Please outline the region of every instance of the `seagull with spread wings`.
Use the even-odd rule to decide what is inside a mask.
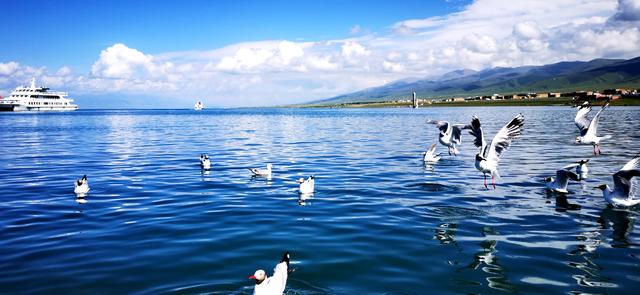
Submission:
[[[589,144],[593,145],[593,151],[594,155],[601,154],[600,146],[599,145],[600,141],[611,138],[610,134],[602,137],[597,136],[597,131],[599,120],[601,114],[609,105],[610,101],[607,101],[591,120],[587,119],[587,114],[591,111],[591,107],[588,101],[586,101],[580,106],[578,106],[578,110],[575,117],[574,121],[576,125],[580,131],[580,135],[576,139],[576,143],[583,144]]]
[[[474,144],[475,146],[480,148],[480,152],[475,156],[475,167],[484,174],[484,184],[487,189],[487,174],[491,175],[492,184],[495,190],[495,183],[494,176],[499,176],[497,167],[502,154],[510,145],[513,139],[517,138],[522,132],[524,121],[524,117],[522,114],[518,114],[507,124],[498,131],[489,145],[485,141],[479,118],[477,116],[473,116],[471,125],[469,125],[470,132],[469,133],[475,137]]]
[[[459,152],[455,146],[460,145],[462,129],[466,129],[466,126],[461,124],[451,124],[446,121],[441,121],[428,119],[425,123],[431,124],[435,124],[440,131],[439,136],[439,142],[443,145],[447,147],[449,155],[453,154],[457,155]]]
[[[633,158],[633,159],[628,162],[617,172],[612,175],[614,185],[612,190],[608,185],[605,184],[595,187],[602,190],[604,199],[610,204],[616,206],[623,206],[628,207],[640,204],[640,199],[634,198],[634,194],[637,194],[639,188],[637,180],[631,180],[635,177],[640,176],[640,153]]]

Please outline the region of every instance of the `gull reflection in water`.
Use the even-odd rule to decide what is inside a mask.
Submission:
[[[298,205],[303,206],[309,205],[310,204],[309,200],[313,199],[314,195],[313,193],[300,193],[298,197]]]
[[[613,230],[611,246],[614,247],[627,248],[631,243],[628,238],[629,233],[633,230],[634,222],[636,213],[627,209],[616,208],[609,206],[602,210],[597,222],[600,224],[602,229],[607,229],[611,228]]]
[[[470,269],[476,269],[480,268],[483,272],[489,274],[486,278],[489,287],[494,289],[508,291],[515,291],[515,286],[510,283],[507,278],[503,266],[500,264],[499,259],[496,255],[498,242],[494,240],[487,239],[480,242],[481,250],[474,254],[474,260],[465,268]],[[496,232],[490,227],[484,227],[482,231],[483,236],[492,235],[497,235],[500,234]]]
[[[202,169],[201,170],[201,175],[202,181],[211,181],[211,178],[207,176],[211,175],[210,174],[210,170]]]
[[[83,204],[87,203],[86,195],[88,194],[77,194],[75,199],[78,204]]]

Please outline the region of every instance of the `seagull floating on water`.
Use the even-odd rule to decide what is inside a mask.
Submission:
[[[88,183],[87,177],[85,174],[82,178],[77,180],[74,184],[74,193],[78,195],[84,195],[88,193],[90,189]]]
[[[610,101],[607,101],[602,107],[590,121],[587,118],[588,113],[591,111],[591,107],[588,101],[579,106],[574,121],[576,125],[580,131],[580,135],[576,139],[576,143],[583,144],[589,144],[593,145],[593,151],[594,155],[601,154],[600,146],[599,145],[600,141],[611,138],[612,137],[608,135],[601,137],[597,136],[597,130],[598,126],[599,118],[601,114],[609,105]]]
[[[437,163],[440,159],[440,153],[436,155],[435,152],[436,148],[436,144],[435,143],[430,146],[430,148],[424,153],[423,160],[424,162],[429,164],[433,164]]]
[[[550,177],[544,178],[548,189],[558,192],[563,193],[568,193],[567,186],[570,180],[579,181],[579,175],[571,171],[573,167],[569,168],[565,167],[556,171],[556,177]]]
[[[290,259],[289,252],[285,252],[280,262],[275,266],[273,277],[267,277],[266,272],[261,269],[255,271],[254,275],[248,277],[251,279],[254,279],[256,283],[254,287],[254,295],[266,295],[283,294],[285,289],[289,271],[289,263]]]
[[[249,169],[253,174],[254,176],[269,177],[270,177],[272,173],[272,169],[273,165],[270,163],[269,162],[266,166],[266,169],[256,168],[249,168]]]
[[[612,190],[608,185],[605,184],[595,187],[602,190],[604,199],[610,204],[616,206],[624,206],[628,207],[636,205],[640,203],[640,199],[634,198],[634,194],[637,194],[639,189],[637,181],[632,182],[632,178],[635,177],[640,176],[640,154],[637,155],[623,166],[620,170],[612,175],[614,186]]]
[[[573,164],[568,165],[562,168],[566,170],[571,170],[576,167],[576,174],[578,175],[580,179],[578,180],[583,180],[587,179],[588,175],[588,171],[587,163],[589,162],[589,159],[584,160],[581,160]]]
[[[304,194],[310,194],[314,192],[314,176],[312,175],[307,179],[301,178],[296,182],[299,183],[299,193]]]
[[[208,154],[201,154],[200,157],[200,164],[203,170],[209,170],[211,166],[211,163]]]
[[[461,133],[463,128],[464,130],[466,126],[461,124],[453,125],[446,121],[429,120],[425,122],[427,123],[434,124],[438,127],[440,131],[439,136],[439,142],[443,145],[447,147],[449,155],[453,154],[456,155],[460,152],[456,149],[456,145],[460,145],[461,141]]]
[[[475,158],[475,167],[484,174],[484,184],[486,189],[487,187],[486,178],[489,173],[491,176],[492,184],[495,190],[495,185],[494,176],[499,176],[497,168],[501,155],[510,145],[511,141],[521,134],[524,121],[523,114],[519,114],[506,125],[499,130],[489,145],[485,141],[479,118],[477,116],[473,116],[471,125],[469,125],[470,132],[469,133],[475,137],[474,144],[475,146],[480,147],[480,151]]]

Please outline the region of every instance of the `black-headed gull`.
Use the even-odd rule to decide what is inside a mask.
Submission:
[[[589,159],[584,160],[581,160],[573,164],[568,165],[562,168],[566,170],[572,170],[574,167],[576,170],[576,174],[579,176],[580,180],[584,180],[588,178],[588,171],[587,163],[589,162]]]
[[[428,164],[433,164],[437,163],[440,159],[440,154],[435,154],[436,146],[436,144],[435,143],[430,146],[430,147],[423,155],[423,161]]]
[[[453,125],[446,121],[442,121],[432,120],[428,119],[425,123],[434,124],[438,127],[440,131],[439,136],[439,142],[443,145],[447,147],[449,155],[453,154],[456,155],[459,153],[456,146],[461,144],[461,130],[466,128],[467,126],[461,124]]]
[[[556,175],[554,179],[554,177],[549,177],[545,178],[546,185],[548,189],[558,192],[563,193],[568,193],[567,188],[569,180],[580,181],[578,174],[568,170],[574,168],[572,167],[568,169],[564,168],[556,171]]]
[[[636,205],[640,203],[640,199],[634,198],[634,194],[637,194],[639,189],[637,181],[632,181],[633,176],[634,177],[640,176],[640,155],[636,155],[633,159],[628,162],[617,172],[612,175],[614,186],[612,190],[608,185],[605,184],[595,187],[602,190],[604,199],[610,204],[616,206],[624,206],[628,207]]]
[[[88,193],[90,189],[88,183],[87,176],[85,175],[80,179],[79,179],[75,182],[74,183],[74,193],[78,195],[84,195]]]
[[[266,272],[261,269],[255,271],[254,275],[248,277],[255,280],[254,295],[266,295],[283,294],[285,289],[288,276],[289,268],[289,263],[290,259],[289,252],[285,252],[280,262],[275,266],[273,277],[267,277]]]
[[[299,183],[299,193],[304,194],[310,194],[314,192],[314,184],[315,180],[313,179],[316,178],[312,175],[307,179],[301,178],[296,182]]]
[[[256,168],[249,168],[249,169],[253,174],[254,176],[269,177],[270,177],[272,173],[272,169],[273,165],[270,163],[269,162],[266,166],[266,169]]]
[[[211,166],[211,164],[210,159],[208,154],[201,154],[200,157],[200,164],[203,170],[209,170]]]
[[[475,158],[475,167],[484,174],[484,184],[486,189],[487,187],[486,178],[487,174],[491,175],[492,184],[495,190],[495,185],[494,176],[499,176],[497,168],[501,155],[510,145],[512,140],[519,136],[521,134],[524,121],[523,114],[519,114],[507,124],[499,130],[492,140],[490,145],[487,145],[483,135],[479,118],[477,116],[473,116],[471,125],[469,125],[471,135],[475,136],[474,145],[480,147],[480,151]]]
[[[576,125],[580,131],[580,136],[576,137],[576,143],[583,144],[589,144],[593,145],[593,151],[594,155],[601,154],[600,146],[599,145],[600,141],[611,138],[612,137],[608,135],[601,137],[597,136],[597,130],[600,116],[603,111],[608,107],[610,102],[607,101],[590,121],[587,118],[587,114],[591,111],[591,107],[588,102],[583,103],[583,105],[579,106],[574,121]]]

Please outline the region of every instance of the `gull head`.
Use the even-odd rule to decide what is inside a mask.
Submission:
[[[579,135],[578,137],[576,137],[575,143],[581,143],[582,139]]]
[[[553,180],[553,177],[547,177],[543,179],[545,180],[544,181],[548,183],[551,182],[553,182],[554,178]]]
[[[296,182],[300,184],[303,183],[304,183],[305,179],[304,181],[304,178],[299,178]]]
[[[585,159],[581,160],[578,162],[580,165],[583,165],[589,162],[589,159],[583,160]]]
[[[603,191],[607,188],[607,185],[606,184],[602,184],[593,188],[598,189],[599,189]]]
[[[266,274],[264,270],[260,269],[259,269],[255,271],[254,275],[250,276],[249,275],[249,279],[254,279],[256,282],[256,284],[259,284],[263,282],[266,278]]]
[[[476,153],[475,160],[478,161],[482,161],[486,159],[478,153],[477,155]]]

